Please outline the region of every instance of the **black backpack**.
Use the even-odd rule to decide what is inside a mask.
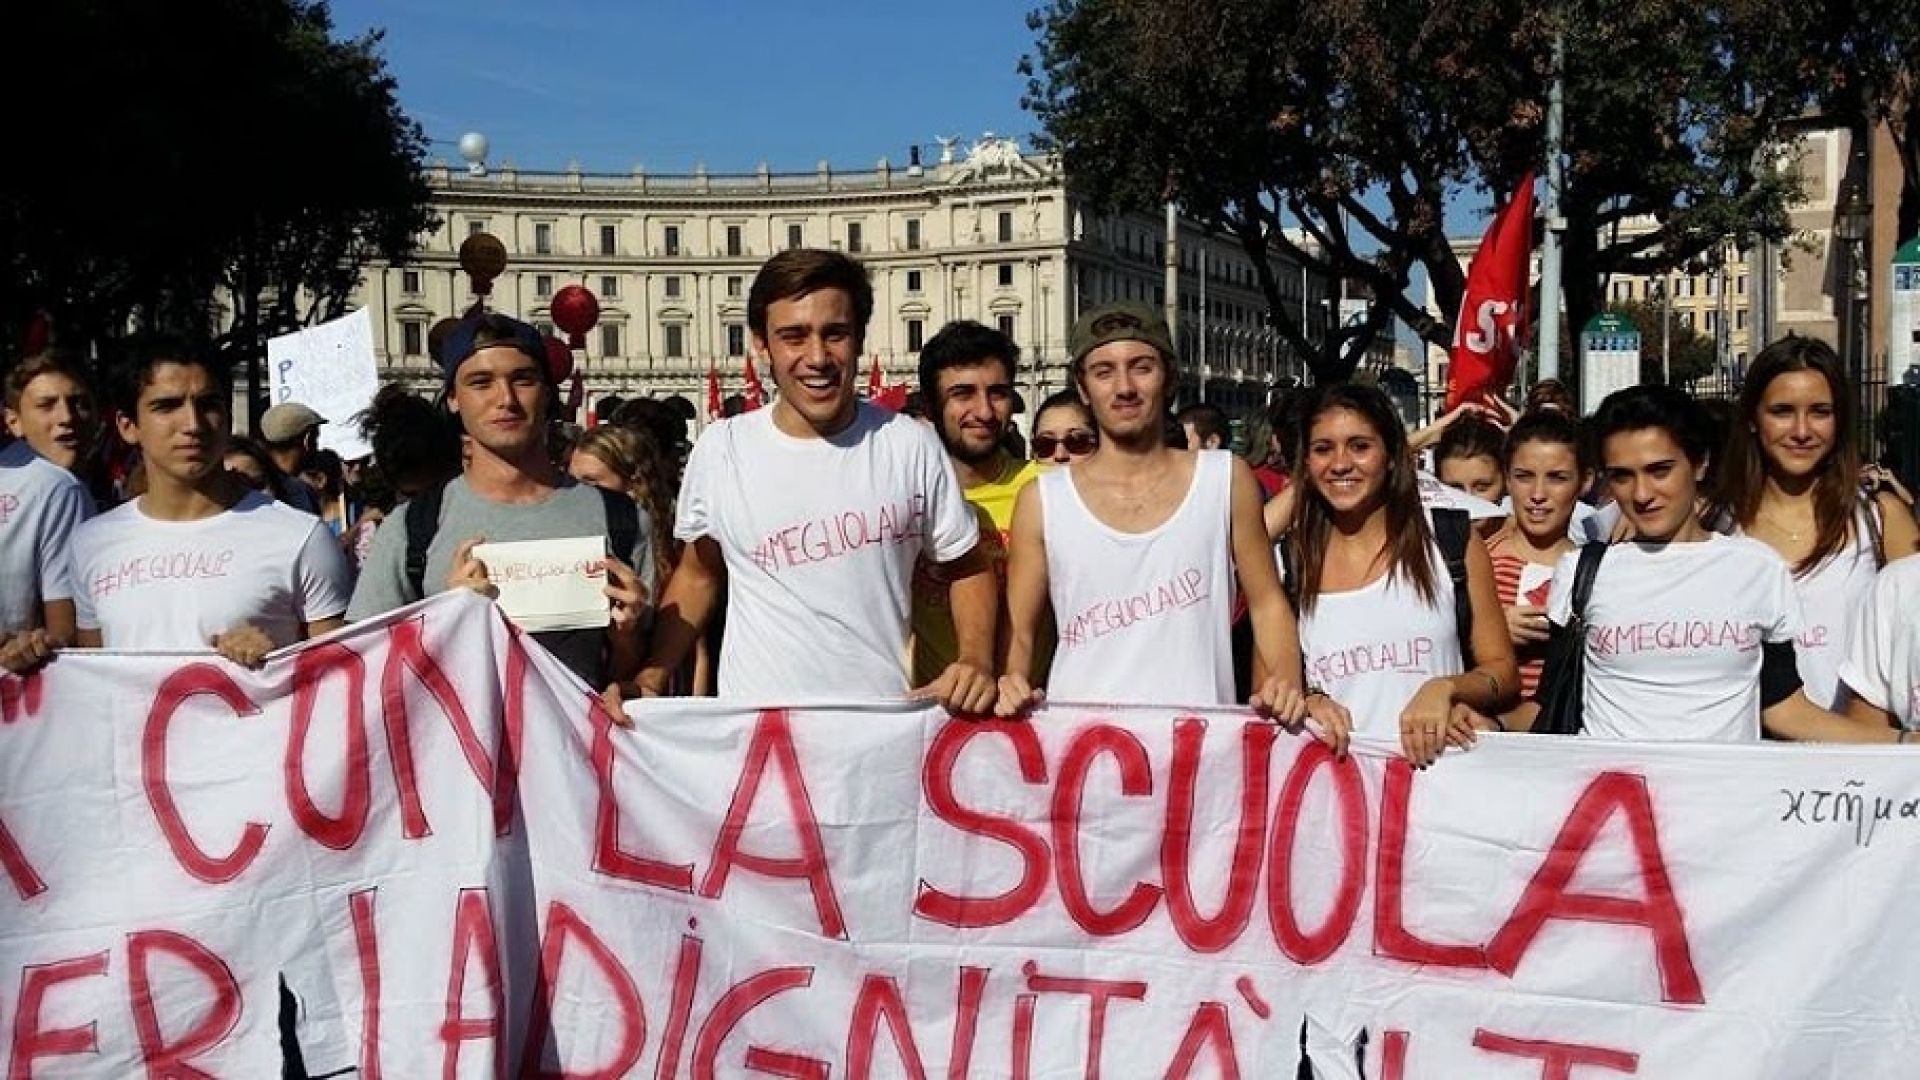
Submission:
[[[427,488],[406,505],[407,545],[405,572],[413,597],[425,598],[424,584],[429,549],[437,533],[445,488],[443,484]],[[624,494],[597,487],[605,506],[610,548],[614,555],[624,561],[630,557],[639,537],[639,511],[636,503]]]
[[[1468,543],[1475,542],[1470,515],[1462,509],[1435,508],[1430,511],[1435,542],[1440,549],[1447,574],[1453,586],[1456,632],[1465,671],[1472,671],[1476,665],[1472,647],[1473,612],[1468,583],[1467,559]],[[1297,616],[1299,611],[1298,576],[1292,561],[1291,544],[1281,546],[1285,593]]]

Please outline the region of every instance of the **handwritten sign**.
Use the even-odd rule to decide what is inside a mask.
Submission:
[[[605,536],[593,536],[529,541],[485,543],[476,546],[472,554],[487,567],[489,581],[499,590],[497,599],[503,613],[518,626],[531,632],[602,628],[610,623],[609,601],[603,591],[607,576],[601,565],[607,556]]]
[[[1296,1076],[1304,1040],[1319,1079],[1907,1076],[1920,1049],[1912,958],[1920,944],[1920,757],[1890,749],[1631,744],[1496,735],[1417,774],[1381,743],[1338,760],[1316,743],[1230,710],[1052,706],[1028,722],[967,722],[908,704],[759,709],[710,700],[635,703],[636,728],[614,729],[564,668],[473,594],[455,591],[246,670],[215,660],[66,653],[34,679],[0,678],[0,1047],[10,1075],[271,1076],[280,1068],[275,1019],[281,979],[300,1003],[296,1033],[312,1075],[658,1077]]]
[[[273,404],[296,402],[309,406],[328,421],[320,430],[320,446],[351,460],[371,455],[371,448],[360,435],[354,418],[371,404],[379,388],[370,313],[364,308],[338,319],[268,341],[268,364],[271,374]]]

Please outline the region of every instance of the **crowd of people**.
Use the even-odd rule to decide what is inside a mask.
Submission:
[[[69,648],[214,651],[238,664],[452,588],[495,591],[481,543],[604,537],[606,626],[532,635],[607,700],[710,694],[755,703],[916,698],[967,716],[1021,717],[1040,702],[1250,705],[1256,714],[1310,730],[1342,752],[1353,733],[1394,738],[1419,767],[1489,731],[1570,731],[1617,739],[1906,742],[1920,715],[1920,541],[1909,494],[1860,457],[1851,391],[1830,347],[1792,336],[1758,354],[1737,403],[1710,403],[1658,384],[1615,392],[1583,420],[1557,384],[1537,385],[1518,408],[1489,397],[1409,433],[1388,396],[1361,382],[1293,389],[1241,426],[1204,402],[1173,412],[1180,365],[1167,323],[1149,306],[1118,302],[1084,313],[1070,332],[1071,386],[1034,404],[1024,440],[1015,425],[1020,349],[998,329],[958,320],[926,341],[910,406],[897,414],[855,392],[874,297],[864,267],[839,252],[794,249],[766,262],[748,294],[750,339],[778,389],[771,406],[716,419],[693,441],[684,400],[611,402],[586,430],[563,424],[541,334],[505,313],[474,312],[433,347],[444,384],[431,398],[388,385],[360,417],[327,418],[294,401],[266,410],[252,438],[232,434],[232,392],[223,366],[185,340],[133,338],[112,366],[110,430],[102,430],[91,367],[55,349],[15,360],[4,378],[8,444],[0,449],[0,664],[25,673]],[[359,424],[373,455],[349,462],[317,446],[326,423]]]

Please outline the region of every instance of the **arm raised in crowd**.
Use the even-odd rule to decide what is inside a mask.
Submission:
[[[1031,685],[1036,644],[1042,619],[1046,616],[1050,589],[1038,482],[1027,485],[1017,497],[1008,552],[1007,601],[1009,632],[1005,669],[1001,676],[996,714],[1011,717],[1035,705],[1043,693]]]
[[[667,691],[671,674],[681,666],[711,617],[727,578],[724,557],[716,540],[704,536],[687,542],[660,599],[650,650],[635,680],[641,696],[661,696]]]

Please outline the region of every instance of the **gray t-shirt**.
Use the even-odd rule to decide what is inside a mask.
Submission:
[[[438,529],[430,545],[422,585],[428,596],[445,590],[454,552],[469,538],[483,536],[489,543],[611,535],[605,500],[597,489],[568,479],[543,501],[521,504],[498,503],[478,496],[461,476],[449,482],[444,489]],[[407,508],[404,504],[386,517],[374,537],[347,610],[348,621],[365,620],[421,599],[407,579],[406,562],[408,543]],[[532,635],[593,687],[604,685],[604,631],[590,630],[543,633]],[[633,549],[620,555],[636,570],[650,597],[658,594],[649,520],[641,509]]]

